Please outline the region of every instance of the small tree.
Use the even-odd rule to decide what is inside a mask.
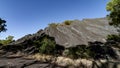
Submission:
[[[110,3],[109,1],[106,7],[107,11],[109,11],[110,12],[108,16],[107,15],[109,22],[110,25],[115,27],[117,29],[118,33],[118,35],[109,35],[107,36],[107,40],[114,40],[116,42],[120,41],[120,0],[110,0]]]
[[[41,52],[39,53],[48,54],[54,54],[55,50],[55,45],[56,45],[55,41],[47,37],[45,37],[41,42],[41,46],[39,51]]]
[[[106,7],[107,11],[111,12],[110,13],[108,16],[109,22],[109,24],[117,28],[117,29],[120,33],[120,0],[112,0],[109,2],[108,3]]]
[[[54,55],[56,51],[55,47],[56,49],[56,43],[54,39],[55,38],[50,37],[46,35],[44,35],[44,36],[37,40],[33,41],[33,43],[41,54],[45,54]]]
[[[5,27],[6,27],[6,21],[1,19],[0,17],[0,32],[3,32],[7,30]]]

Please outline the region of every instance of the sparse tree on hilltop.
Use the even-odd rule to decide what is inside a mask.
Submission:
[[[0,17],[0,32],[3,32],[7,30],[5,27],[6,27],[6,21],[1,19]]]

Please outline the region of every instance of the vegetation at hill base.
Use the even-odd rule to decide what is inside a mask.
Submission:
[[[88,46],[86,45],[79,45],[75,47],[71,47],[66,49],[65,51],[64,49],[64,55],[67,57],[74,59],[82,58],[91,59],[89,58],[94,59],[108,59],[108,56],[114,59],[117,59],[117,56],[115,52],[112,48],[113,47],[108,45],[110,44],[98,42],[97,41],[95,42],[90,42]]]
[[[116,35],[112,34],[114,35],[109,35],[107,36],[107,40],[113,40],[117,42],[120,42],[120,35]]]
[[[45,36],[40,39],[33,42],[34,45],[38,48],[39,52],[39,53],[44,54],[54,54],[55,52],[55,48],[56,42],[55,44],[54,38],[50,37],[46,35],[47,36]]]
[[[74,59],[83,58],[90,59],[88,58],[95,59],[102,59],[100,58],[104,59],[108,59],[110,57],[114,59],[117,59],[117,56],[115,52],[112,48],[113,47],[109,45],[111,44],[112,46],[113,44],[107,42],[105,43],[95,41],[97,42],[89,42],[89,44],[87,45],[78,45],[75,47],[64,48],[62,45],[61,47],[56,44],[55,39],[46,35],[44,36],[40,39],[39,40],[35,40],[33,43],[33,45],[35,45],[41,55],[42,54],[57,56],[63,56],[68,57]]]
[[[54,55],[54,56],[61,55],[61,54],[64,49],[64,47],[57,45],[54,38],[52,37],[47,36],[49,35],[44,35],[43,37],[37,40],[35,40],[31,43],[35,46],[36,46],[37,51],[41,54]]]
[[[15,41],[13,38],[15,37],[13,36],[7,36],[9,37],[5,37],[7,38],[3,40],[0,40],[0,45],[7,45]]]

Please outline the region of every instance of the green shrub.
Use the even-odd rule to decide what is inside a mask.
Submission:
[[[74,21],[68,20],[67,20],[63,22],[65,25],[69,25]]]
[[[88,58],[97,59],[102,58],[106,58],[106,55],[110,55],[110,57],[114,57],[115,55],[114,51],[109,47],[98,45],[91,45],[93,46],[89,45],[91,46],[81,45],[77,45],[79,46],[67,48],[64,52],[66,55],[64,56],[66,56],[73,59],[83,58],[87,58],[88,60]],[[112,56],[113,53],[114,56]],[[96,44],[95,42],[94,44]]]
[[[5,37],[7,38],[3,40],[0,40],[0,44],[3,45],[7,45],[15,41],[12,39],[15,37],[11,36],[7,36],[9,37]]]
[[[109,43],[107,43],[109,46],[115,47],[115,48],[119,48],[120,49],[120,35],[109,35],[107,36],[107,42],[109,42]],[[111,41],[111,43],[109,41]],[[112,40],[112,41],[111,40]]]
[[[86,45],[79,45],[77,48],[76,55],[77,53],[78,57],[83,58],[89,58],[89,52],[90,54],[89,48],[88,50]]]
[[[120,35],[108,35],[107,37],[107,41],[108,40],[120,41]]]
[[[51,54],[51,55],[55,54],[56,48],[55,50],[56,45],[55,41],[52,37],[48,37],[47,35],[43,37],[38,40],[34,41],[33,43],[36,47],[38,49],[39,53],[44,54]]]
[[[41,41],[41,47],[39,49],[40,53],[47,54],[54,54],[55,50],[55,45],[56,45],[54,40],[50,39],[46,37]]]
[[[49,27],[56,27],[60,24],[56,23],[51,23],[50,22]]]
[[[73,59],[82,58],[89,58],[89,53],[88,55],[89,52],[86,46],[87,45],[79,45],[76,47],[71,47],[66,49],[67,51],[66,50],[67,57],[69,57]]]
[[[76,53],[76,48],[75,47],[72,47],[68,48],[68,55],[67,56],[74,59],[78,58],[78,57]]]
[[[90,57],[91,58],[97,59],[102,58],[106,57],[105,56],[105,52],[104,47],[103,47],[99,45],[92,45],[94,46],[89,46],[88,49],[89,50],[88,54]]]

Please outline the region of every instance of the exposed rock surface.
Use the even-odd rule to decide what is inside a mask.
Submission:
[[[16,42],[12,43],[12,45],[15,44],[22,44],[20,43],[24,44],[23,43],[25,44],[25,41],[39,39],[42,35],[46,34],[50,36],[55,38],[56,43],[65,47],[69,47],[78,45],[85,44],[87,45],[89,41],[92,42],[96,41],[105,42],[106,36],[109,34],[116,34],[117,32],[114,27],[110,26],[109,27],[108,20],[105,18],[97,18],[95,19],[85,19],[81,21],[77,20],[75,20],[71,23],[73,24],[67,25],[59,25],[56,27],[50,27],[50,26],[46,28],[43,30],[41,30],[36,33],[31,35],[32,34],[27,35],[22,38],[17,40]]]
[[[33,42],[35,40],[41,39],[42,37],[47,35],[54,38],[56,43],[57,44],[62,46],[66,48],[71,47],[75,47],[77,45],[81,45],[83,44],[88,45],[88,42],[92,42],[96,41],[103,42],[107,41],[105,40],[107,35],[110,34],[117,34],[117,32],[114,27],[110,26],[109,27],[108,20],[105,18],[97,18],[95,19],[85,19],[81,21],[77,20],[71,21],[73,22],[69,25],[59,25],[55,27],[49,26],[44,29],[45,30],[40,30],[36,33],[32,34],[29,34],[8,45],[9,46],[0,46],[0,49],[3,49],[5,52],[6,50],[10,52],[11,51],[15,53],[20,51],[23,52],[28,52],[26,53],[31,54],[37,51],[36,47],[30,43]]]
[[[34,54],[32,53],[36,52],[37,49],[36,48],[34,45],[31,45],[31,42],[35,40],[37,40],[41,38],[46,35],[43,31],[44,30],[42,30],[38,31],[38,32],[34,34],[30,34],[23,37],[14,42],[9,44],[9,45],[4,46],[0,46],[0,48],[2,52],[0,52],[0,55],[2,53],[6,54],[4,53],[10,52],[17,53],[15,52],[20,52],[30,54]]]
[[[18,58],[0,58],[0,68],[63,68],[59,66],[57,66],[57,65],[46,62],[41,62],[34,60],[30,59]]]
[[[113,34],[117,33],[114,27],[111,26],[110,27],[106,18],[98,18],[96,19],[85,19],[81,21],[76,20],[72,22],[72,24],[71,25],[57,26],[56,28],[50,27],[49,27],[45,29],[45,33],[55,38],[55,39],[57,43],[58,44],[62,45],[66,47],[69,47],[78,45],[85,44],[87,45],[89,41],[92,42],[96,41],[105,42],[106,36],[109,34]]]

